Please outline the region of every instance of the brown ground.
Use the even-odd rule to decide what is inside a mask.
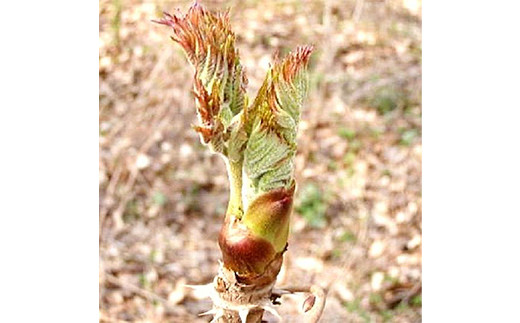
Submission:
[[[317,46],[310,65],[311,90],[302,116],[297,159],[297,199],[285,267],[279,278],[279,285],[319,284],[330,289],[322,322],[420,322],[421,315],[421,2],[416,0],[326,1],[248,1],[201,1],[210,8],[232,8],[232,21],[243,64],[247,69],[250,97],[255,95],[275,50],[285,53],[299,44],[311,43]],[[210,308],[210,303],[183,285],[208,283],[216,273],[220,254],[216,240],[227,202],[228,183],[223,162],[200,144],[198,136],[189,126],[196,121],[192,93],[192,71],[179,48],[169,39],[170,31],[149,21],[160,17],[161,10],[188,9],[189,1],[100,1],[100,313],[102,322],[208,322],[209,318],[196,315]],[[288,322],[301,322],[300,305],[302,297],[284,297],[280,311]]]

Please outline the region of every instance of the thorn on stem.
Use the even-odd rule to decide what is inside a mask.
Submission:
[[[249,313],[249,309],[246,308],[244,309],[239,310],[239,315],[242,323],[247,323],[247,318]]]
[[[202,316],[211,315],[217,314],[217,310],[213,309],[209,310],[205,312],[198,314],[198,316]]]

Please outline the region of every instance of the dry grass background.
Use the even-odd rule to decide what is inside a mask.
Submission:
[[[282,55],[299,44],[312,43],[316,48],[310,67],[311,90],[302,116],[296,162],[298,186],[296,205],[286,261],[278,285],[298,285],[316,283],[328,288],[329,293],[322,322],[420,322],[421,315],[421,2],[416,0],[375,0],[249,1],[202,1],[209,9],[231,8],[232,23],[238,38],[237,43],[249,80],[248,92],[251,98],[259,87],[274,52],[278,50]],[[170,31],[149,21],[160,17],[162,11],[187,10],[190,1],[101,0],[99,13],[100,141],[100,311],[102,322],[208,322],[196,314],[209,309],[210,303],[183,285],[208,283],[217,271],[220,254],[216,240],[227,202],[228,186],[224,163],[201,145],[197,135],[189,126],[196,121],[192,93],[192,71],[179,48],[169,38]],[[301,322],[300,297],[285,297],[280,310],[288,322]]]

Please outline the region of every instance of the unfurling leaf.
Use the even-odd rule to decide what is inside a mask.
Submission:
[[[244,203],[251,201],[264,192],[282,187],[289,189],[293,184],[293,174],[294,168],[293,161],[296,150],[296,137],[301,110],[308,86],[308,80],[306,70],[306,66],[313,48],[309,46],[303,46],[287,56],[282,62],[275,62],[273,67],[268,71],[267,76],[258,94],[251,107],[247,111],[247,120],[245,128],[249,137],[244,154],[245,183],[243,189]]]
[[[245,142],[230,141],[231,132],[240,133],[240,115],[247,103],[245,88],[247,80],[239,59],[238,51],[235,47],[235,35],[231,30],[228,12],[215,14],[208,11],[196,2],[184,16],[164,13],[164,18],[156,22],[169,26],[173,29],[174,34],[171,38],[182,47],[189,61],[195,70],[195,76],[194,91],[200,125],[193,128],[200,133],[203,143],[208,144],[213,151],[227,155],[229,149],[240,150],[240,148],[229,147],[230,144],[241,146]]]

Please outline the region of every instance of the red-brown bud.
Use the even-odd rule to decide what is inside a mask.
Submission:
[[[294,189],[294,184],[290,189],[280,188],[262,194],[253,201],[244,215],[241,219],[229,215],[221,231],[219,237],[219,243],[223,256],[224,265],[241,276],[246,277],[257,276],[263,274],[267,266],[275,259],[277,255],[283,253],[286,247],[289,229],[289,221],[292,208]]]
[[[285,249],[287,242],[289,230],[290,215],[291,215],[295,185],[294,184],[288,189],[280,188],[269,191],[257,197],[249,206],[242,219],[243,222],[254,235],[261,237],[269,241],[277,252],[281,252]]]
[[[276,252],[271,243],[262,237],[256,236],[236,218],[232,218],[224,224],[220,232],[219,239],[219,245],[222,252],[224,265],[238,274],[245,277],[261,275],[265,270],[266,266],[275,258]]]

